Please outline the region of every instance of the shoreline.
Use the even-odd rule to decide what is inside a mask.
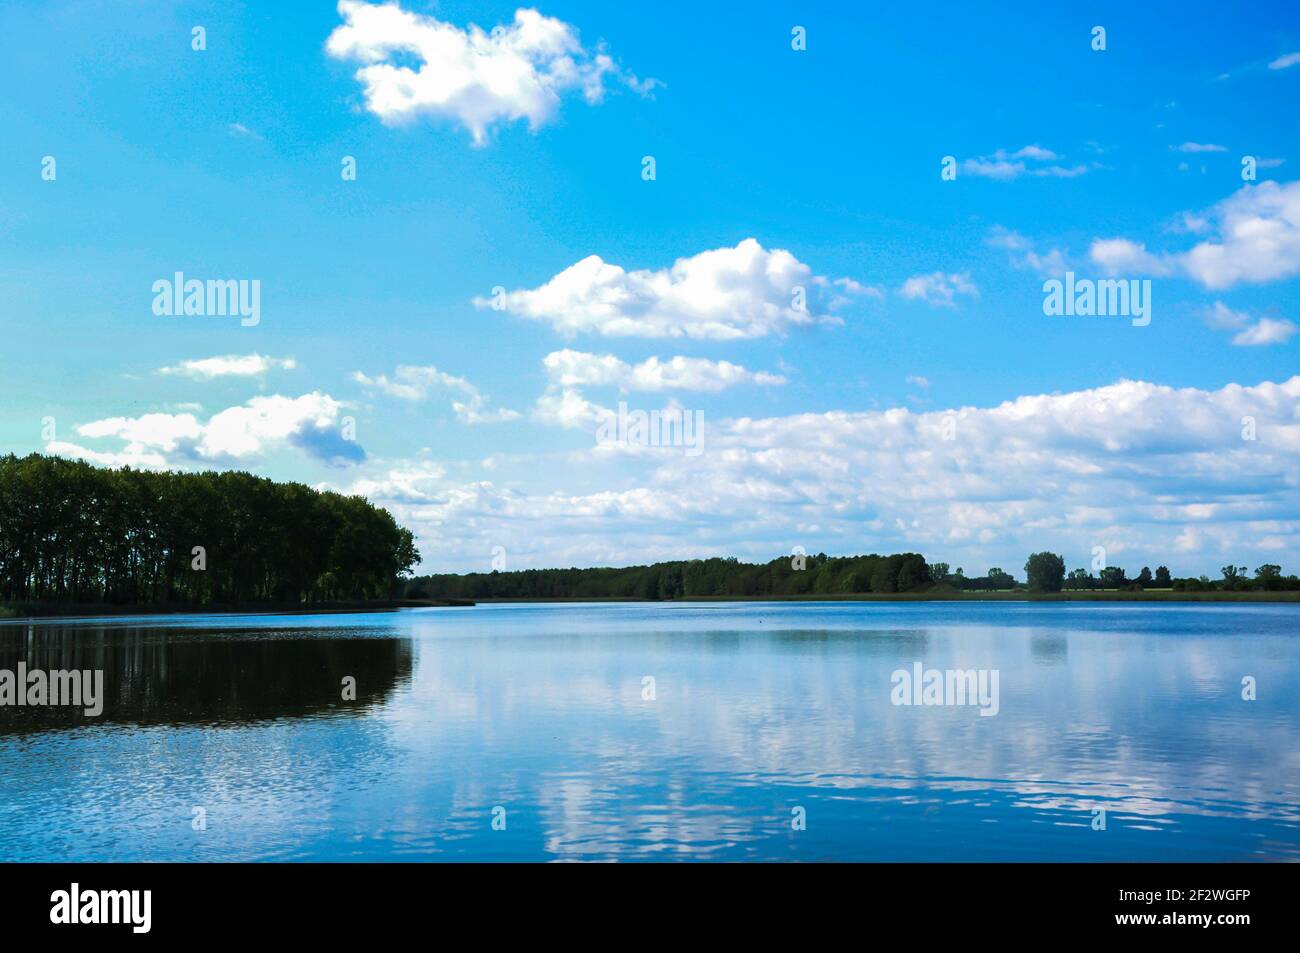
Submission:
[[[1183,592],[1170,590],[1127,591],[1123,590],[1096,590],[1075,592],[1031,593],[1024,591],[738,595],[714,595],[652,600],[633,597],[531,597],[363,600],[299,606],[282,604],[224,604],[206,607],[164,605],[132,606],[96,604],[0,605],[0,623],[69,618],[170,615],[316,615],[390,612],[405,608],[451,608],[498,604],[604,604],[765,603],[785,602],[802,603],[871,602],[884,603],[981,602],[1054,603],[1182,603],[1283,604],[1300,603],[1300,591]]]
[[[613,603],[662,604],[705,602],[1027,602],[1153,602],[1292,603],[1300,603],[1300,591],[1225,591],[1188,592],[1165,590],[1130,591],[1122,590],[1095,590],[1077,592],[1033,593],[1025,591],[930,592],[912,593],[853,593],[690,596],[680,598],[652,600],[633,597],[481,597],[473,601],[477,604],[569,603]]]
[[[210,606],[79,604],[52,603],[47,605],[24,603],[13,605],[0,604],[0,622],[14,622],[39,619],[45,621],[61,618],[71,618],[150,615],[320,615],[395,611],[402,608],[467,607],[475,605],[474,600],[460,599],[418,600],[412,599],[382,599],[378,600],[355,600],[303,605],[281,603],[257,604],[217,604]]]

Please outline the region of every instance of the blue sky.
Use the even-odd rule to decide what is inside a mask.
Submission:
[[[1104,546],[1112,563],[1212,572],[1226,561],[1298,563],[1297,276],[1300,272],[1300,13],[1292,3],[1256,3],[1248,16],[1216,4],[1092,4],[1073,12],[1012,3],[992,14],[949,3],[851,11],[844,4],[642,5],[557,2],[517,16],[515,4],[439,2],[379,10],[363,3],[10,2],[0,12],[5,148],[0,151],[1,449],[182,469],[230,467],[368,494],[416,530],[428,570],[484,569],[500,546],[510,567],[623,563],[683,556],[918,550],[978,573],[995,564],[1018,572],[1031,548],[1062,551],[1072,569]],[[152,284],[179,271],[192,278],[258,280],[262,299],[256,327],[224,315],[157,316]],[[1069,272],[1093,279],[1151,280],[1151,318],[1044,315],[1043,282]],[[705,419],[700,451],[601,439],[599,422],[622,401],[633,409],[678,408]],[[808,310],[790,309],[794,287],[807,291]],[[1257,159],[1256,179],[1242,180],[1242,157]],[[344,155],[356,158],[356,180],[340,175]],[[1106,50],[1092,50],[1094,26],[1105,27]],[[794,27],[806,29],[806,50],[791,49]]]

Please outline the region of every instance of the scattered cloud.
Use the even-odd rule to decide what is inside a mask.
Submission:
[[[538,422],[569,429],[593,429],[602,421],[608,419],[611,413],[610,409],[587,400],[577,388],[572,386],[552,385],[537,400],[533,415]]]
[[[1095,240],[1091,245],[1090,258],[1110,274],[1140,274],[1154,276],[1167,276],[1175,271],[1175,265],[1165,257],[1150,253],[1144,244],[1120,238]]]
[[[1068,268],[1067,256],[1060,250],[1054,248],[1040,254],[1029,239],[1019,233],[1000,226],[994,226],[986,239],[986,245],[1007,250],[1012,267],[1029,270],[1043,276],[1063,274]]]
[[[1188,220],[1199,223],[1199,229],[1211,236],[1184,253],[1149,253],[1144,244],[1121,238],[1093,241],[1091,259],[1112,273],[1141,272],[1158,276],[1181,272],[1211,290],[1222,290],[1241,283],[1261,283],[1293,277],[1300,272],[1300,181],[1281,185],[1271,180],[1247,185],[1202,214]]]
[[[1285,343],[1297,332],[1297,325],[1291,321],[1284,319],[1261,318],[1252,325],[1244,329],[1233,338],[1232,343],[1238,346],[1262,346]]]
[[[1187,552],[1300,551],[1300,489],[1289,476],[1300,469],[1299,376],[1281,383],[1231,384],[1217,390],[1169,387],[1131,379],[1089,390],[1024,396],[990,407],[962,407],[919,413],[901,406],[879,411],[815,413],[715,421],[701,455],[602,456],[592,448],[586,469],[617,465],[618,477],[586,490],[545,486],[542,482],[501,484],[408,463],[368,477],[367,487],[391,484],[400,495],[376,499],[412,526],[443,569],[462,569],[501,541],[521,540],[512,553],[517,565],[620,564],[714,552],[766,559],[789,550],[792,539],[827,552],[914,550],[979,569],[1023,556],[1047,540],[1074,566],[1086,565],[1099,541],[1112,552],[1139,552],[1144,562],[1167,557],[1191,531],[1198,540]],[[1242,440],[1242,418],[1254,418],[1259,439]]]
[[[979,290],[970,279],[969,273],[945,273],[937,271],[933,273],[913,276],[907,279],[898,289],[898,293],[903,297],[910,300],[919,300],[931,305],[941,307],[955,307],[958,296],[979,296]]]
[[[397,367],[392,377],[381,374],[372,378],[359,371],[353,372],[353,379],[367,388],[410,402],[424,401],[436,393],[451,393],[461,395],[452,402],[452,409],[462,422],[468,424],[495,423],[518,419],[521,415],[514,410],[488,408],[486,399],[474,385],[464,378],[445,373],[433,366],[417,366],[403,365]]]
[[[1300,63],[1300,52],[1293,52],[1281,56],[1271,61],[1268,65],[1270,70],[1281,70],[1289,68]]]
[[[1227,147],[1216,144],[1204,144],[1190,141],[1186,141],[1179,145],[1171,145],[1169,150],[1185,153],[1219,153],[1227,151]]]
[[[1286,343],[1296,332],[1297,326],[1288,319],[1263,317],[1253,320],[1247,312],[1233,310],[1220,301],[1216,301],[1205,313],[1205,323],[1211,327],[1220,330],[1231,330],[1239,332],[1232,338],[1232,344],[1238,346],[1263,346]]]
[[[1239,329],[1243,328],[1249,324],[1250,318],[1245,312],[1235,311],[1220,301],[1216,301],[1205,313],[1205,323],[1211,327],[1221,330]]]
[[[964,160],[960,168],[965,174],[1005,181],[1016,179],[1023,175],[1039,177],[1071,178],[1086,174],[1089,166],[1081,164],[1066,166],[1058,164],[1042,165],[1046,162],[1054,163],[1064,157],[1050,150],[1036,145],[1028,145],[1014,152],[1000,149],[992,154]]]
[[[476,298],[474,302],[480,308],[496,307],[529,319],[547,322],[561,334],[595,333],[610,337],[685,338],[704,340],[734,340],[756,338],[798,327],[843,323],[833,311],[851,297],[869,294],[871,290],[855,282],[815,275],[811,268],[783,249],[766,250],[752,237],[731,248],[721,248],[678,259],[669,269],[628,271],[593,254],[569,267],[538,288],[505,293],[498,299]]]
[[[264,374],[275,369],[293,370],[298,366],[294,358],[275,358],[254,353],[246,355],[228,355],[202,359],[186,360],[175,365],[158,368],[156,373],[173,376],[181,376],[204,381],[220,377],[249,377]]]
[[[351,0],[341,0],[337,9],[344,22],[330,34],[325,47],[330,57],[363,63],[354,75],[361,85],[367,109],[387,124],[400,124],[428,116],[456,123],[469,132],[476,147],[486,145],[492,127],[525,119],[534,131],[554,119],[564,94],[576,90],[590,104],[601,102],[609,78],[647,95],[659,84],[657,80],[641,80],[619,67],[603,46],[584,47],[574,26],[528,8],[517,9],[511,24],[498,26],[487,32],[475,25],[462,28],[426,15],[410,12],[393,2],[380,5]]]
[[[672,390],[699,392],[717,392],[743,383],[770,386],[785,384],[785,377],[767,372],[754,372],[731,362],[676,356],[667,360],[652,357],[633,365],[609,354],[601,355],[566,349],[548,354],[543,361],[549,384],[534,406],[533,418],[542,423],[572,429],[590,429],[613,415],[614,410],[586,399],[582,390],[591,387],[615,387],[621,392],[662,392]],[[681,406],[671,399],[660,411],[681,411]]]
[[[551,382],[561,387],[614,386],[624,391],[660,391],[672,389],[714,392],[740,384],[780,385],[785,383],[785,377],[765,372],[753,372],[731,362],[676,356],[664,361],[654,356],[634,365],[608,354],[600,355],[566,349],[548,354],[542,361]]]

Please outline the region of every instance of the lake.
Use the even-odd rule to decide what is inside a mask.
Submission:
[[[1300,605],[833,603],[512,604],[365,614],[135,617],[0,623],[0,670],[100,669],[104,672],[103,712],[96,718],[69,707],[0,707],[0,858],[12,861],[569,860],[1300,861]]]

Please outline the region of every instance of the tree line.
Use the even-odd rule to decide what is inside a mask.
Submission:
[[[997,566],[980,576],[966,576],[963,570],[941,562],[929,563],[918,553],[832,557],[825,554],[787,556],[756,564],[742,562],[734,557],[675,561],[619,568],[534,569],[505,572],[424,575],[411,579],[405,595],[414,599],[590,599],[594,598],[673,599],[700,597],[808,596],[841,594],[1006,591],[1053,592],[1086,589],[1172,589],[1178,591],[1300,589],[1300,579],[1281,575],[1280,567],[1270,564],[1258,568],[1253,579],[1246,576],[1246,567],[1225,567],[1225,578],[1216,582],[1205,578],[1173,578],[1164,565],[1153,573],[1147,566],[1131,580],[1121,567],[1106,567],[1095,576],[1083,569],[1066,574],[1062,556],[1044,551],[1030,556],[1025,565],[1025,583]]]
[[[931,587],[929,568],[921,554],[907,553],[884,556],[829,557],[824,554],[778,558],[764,564],[744,563],[735,558],[714,558],[668,562],[622,568],[560,569],[535,569],[507,572],[432,575],[413,578],[406,592],[409,598],[604,598],[667,599],[711,596],[807,595],[850,592],[917,592]]]
[[[192,605],[264,603],[305,603],[388,596],[400,591],[401,580],[420,559],[411,533],[362,497],[318,491],[300,483],[281,483],[237,471],[185,473],[98,468],[82,461],[33,454],[22,458],[0,455],[0,600],[9,602],[138,605]]]

